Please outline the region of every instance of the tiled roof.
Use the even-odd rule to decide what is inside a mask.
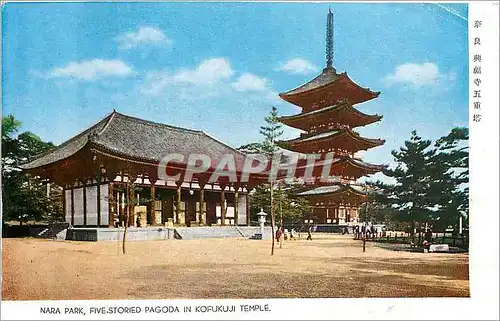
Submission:
[[[366,194],[366,192],[364,191],[362,186],[354,185],[349,185],[333,184],[335,185],[330,185],[315,187],[299,193],[296,195],[301,196],[308,196],[319,195],[339,193],[347,191],[350,191],[359,194]]]
[[[304,92],[324,86],[337,80],[343,75],[341,74],[337,74],[335,68],[325,68],[322,73],[313,79],[306,83],[298,87],[287,92],[280,94],[283,95],[292,95]]]
[[[353,138],[367,142],[376,145],[381,145],[385,143],[385,140],[381,139],[376,139],[366,138],[361,136],[357,133],[347,128],[339,130],[335,129],[327,132],[321,133],[303,138],[299,137],[298,138],[286,141],[280,141],[280,143],[300,143],[322,139],[332,136],[340,135],[345,134],[350,136]]]
[[[132,158],[158,162],[167,154],[176,153],[187,155],[194,153],[201,153],[208,156],[213,160],[219,159],[224,154],[235,154],[237,163],[243,160],[244,154],[201,131],[186,129],[153,122],[114,112],[91,127],[29,163],[23,165],[22,169],[30,169],[50,164],[69,157],[90,143],[105,151]]]

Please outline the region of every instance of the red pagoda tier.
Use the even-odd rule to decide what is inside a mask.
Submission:
[[[284,100],[303,108],[303,112],[313,111],[324,107],[336,105],[341,99],[346,99],[353,104],[364,102],[378,97],[381,92],[374,92],[367,88],[363,88],[358,85],[348,77],[346,72],[337,75],[335,68],[328,66],[320,75],[303,85],[287,92],[279,95]]]
[[[330,161],[330,170],[329,175],[335,177],[341,177],[345,180],[349,181],[356,180],[359,178],[368,174],[374,174],[382,170],[383,166],[371,164],[364,162],[360,159],[347,156],[341,156],[328,160],[323,160],[325,159],[315,161],[312,177],[316,181],[322,181],[318,179],[322,174],[323,166]],[[295,172],[298,177],[303,177],[307,168],[307,159],[299,159]]]
[[[345,155],[352,154],[359,151],[364,150],[382,145],[386,141],[379,139],[373,139],[361,137],[359,134],[346,127],[341,128],[337,128],[327,132],[323,132],[318,134],[312,133],[303,134],[298,138],[292,140],[279,142],[280,146],[287,149],[302,153],[315,153],[334,152],[339,155]]]
[[[355,109],[347,99],[343,99],[338,103],[334,105],[321,108],[311,111],[289,116],[284,116],[280,118],[281,122],[289,126],[311,132],[321,132],[336,127],[336,123],[343,124],[353,128],[370,124],[381,120],[383,116],[379,115],[367,115]]]
[[[354,224],[359,222],[358,208],[367,198],[364,188],[353,183],[360,177],[381,171],[384,166],[365,163],[360,159],[353,156],[356,152],[383,145],[386,140],[361,137],[353,128],[369,125],[382,119],[381,115],[368,115],[356,109],[354,105],[368,101],[377,97],[380,93],[360,86],[348,77],[346,72],[338,74],[333,65],[333,15],[330,10],[327,17],[326,53],[327,63],[322,73],[307,83],[280,95],[281,98],[302,108],[302,112],[295,115],[281,117],[280,121],[286,125],[305,131],[299,137],[291,140],[277,142],[281,147],[302,154],[321,154],[320,160],[315,162],[311,181],[298,191],[297,195],[308,199],[314,210],[305,217],[305,223],[321,223]],[[331,162],[329,175],[338,177],[333,183],[320,176],[325,174],[322,170],[322,165],[326,162]],[[303,158],[297,165],[298,174],[307,170],[307,161]],[[325,155],[329,153],[333,154],[333,158]]]

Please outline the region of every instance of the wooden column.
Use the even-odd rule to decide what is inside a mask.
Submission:
[[[245,194],[246,206],[246,216],[247,226],[250,226],[251,224],[251,223],[250,206],[248,200],[248,187],[247,190],[247,194]]]
[[[122,204],[122,195],[120,191],[117,191],[116,194],[117,204],[117,208],[116,208],[118,216],[118,227],[122,227],[123,225],[124,218]]]
[[[113,201],[112,201],[114,197],[113,184],[112,182],[109,182],[108,187],[108,208],[109,216],[108,223],[108,227],[114,227],[115,213],[117,209],[118,205],[118,199],[115,205],[113,207]]]
[[[63,187],[63,206],[64,218],[64,222],[66,222],[67,212],[67,208],[66,208],[67,206],[66,195],[65,191],[66,193],[66,187]]]
[[[239,186],[235,186],[234,201],[234,225],[237,226],[238,224],[238,194]]]
[[[221,225],[224,226],[225,224],[226,215],[225,194],[225,190],[224,192],[225,186],[221,186],[221,193],[220,197],[221,207]]]
[[[134,223],[130,224],[131,220],[133,223],[133,208],[131,202],[132,198],[131,197],[133,192],[129,182],[130,182],[130,177],[129,180],[126,185],[126,212],[128,216],[128,220],[126,220],[126,226],[129,227],[135,225],[133,224]]]
[[[97,207],[96,206],[97,212],[97,225],[98,227],[101,226],[101,210],[100,193],[100,176],[97,182],[97,191],[96,195]]]
[[[74,207],[74,185],[71,189],[71,226],[74,226],[74,218],[75,214]]]
[[[151,192],[150,209],[150,214],[149,212],[150,220],[150,225],[156,225],[155,214],[155,187],[153,183],[150,188],[151,188]]]
[[[84,184],[83,187],[83,225],[86,226],[87,224],[87,212],[86,195],[86,184]]]
[[[181,188],[182,182],[181,184],[177,184],[176,202],[176,213],[175,211],[176,219],[176,224],[179,224],[179,220],[181,209]]]
[[[199,224],[201,225],[205,223],[203,220],[204,206],[204,201],[205,203],[204,196],[204,185],[200,184],[200,192],[199,190],[200,195],[199,204],[200,202],[199,217]]]

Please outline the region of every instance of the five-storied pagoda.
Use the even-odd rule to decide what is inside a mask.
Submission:
[[[366,201],[366,193],[363,187],[355,184],[356,180],[360,177],[380,171],[384,167],[366,163],[355,156],[356,152],[382,145],[385,141],[381,139],[373,139],[362,137],[352,129],[379,121],[383,116],[365,114],[356,109],[354,105],[376,98],[380,93],[361,87],[349,78],[346,72],[338,73],[333,66],[333,15],[330,9],[327,18],[326,49],[326,65],[321,74],[310,81],[290,91],[280,94],[282,99],[302,108],[302,112],[296,115],[280,117],[280,121],[286,125],[305,131],[298,138],[280,142],[281,146],[289,150],[303,154],[321,154],[321,159],[316,164],[327,161],[331,162],[330,175],[340,179],[326,181],[319,178],[320,174],[315,170],[312,181],[308,182],[298,194],[308,199],[313,208],[313,212],[305,218],[306,223],[325,223],[350,224],[359,222],[359,205]],[[332,155],[330,160],[326,154]]]

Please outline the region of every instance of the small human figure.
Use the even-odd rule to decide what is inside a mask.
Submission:
[[[424,248],[424,252],[428,252],[429,249],[432,242],[432,231],[429,229],[427,229],[424,235],[424,239],[423,244]]]
[[[275,235],[275,237],[278,243],[280,242],[281,232],[282,234],[281,230],[281,227],[277,229]]]
[[[290,231],[290,240],[293,240],[294,239],[294,235],[295,231],[293,227]]]
[[[311,225],[308,229],[308,233],[307,240],[312,240],[312,233],[311,235],[312,230],[312,226]]]

